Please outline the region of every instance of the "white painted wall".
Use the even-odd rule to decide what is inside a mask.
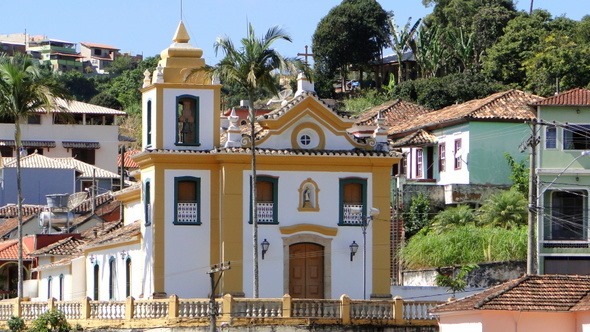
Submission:
[[[259,272],[260,297],[281,297],[289,285],[283,285],[284,262],[289,260],[283,253],[283,240],[291,235],[285,236],[280,233],[280,227],[302,224],[314,224],[338,229],[335,237],[329,237],[319,234],[313,234],[331,240],[330,248],[331,254],[331,271],[323,271],[327,275],[331,275],[331,294],[324,294],[326,298],[339,298],[343,293],[357,299],[363,299],[363,252],[362,248],[363,238],[361,227],[347,226],[338,226],[339,216],[339,182],[341,178],[354,177],[367,179],[367,206],[372,207],[372,173],[307,172],[268,171],[260,170],[256,173],[260,176],[271,176],[278,177],[278,219],[279,225],[259,225],[259,243],[266,239],[271,244],[264,260],[259,255]],[[252,226],[248,223],[250,212],[250,203],[248,195],[244,195],[243,200],[244,230],[243,236],[244,268],[244,290],[247,298],[253,296],[253,275]],[[319,212],[306,212],[298,211],[299,197],[299,186],[308,178],[314,179],[320,190],[318,194]],[[370,295],[371,286],[372,236],[371,238],[372,224],[367,230],[367,265],[366,282],[367,296]],[[360,247],[352,263],[350,259],[350,251],[349,246],[354,240]],[[249,193],[249,181],[245,181],[242,189],[244,193]],[[243,179],[250,179],[250,172],[246,171]],[[351,288],[351,283],[359,286]]]
[[[210,198],[211,178],[209,171],[186,169],[182,170],[165,170],[165,197],[158,198],[164,201],[165,213],[165,245],[165,290],[169,295],[174,294],[184,297],[202,297],[209,293],[210,285],[209,277],[206,273],[210,267],[210,255],[207,249],[211,247],[210,238],[211,202]],[[188,176],[200,178],[201,184],[201,225],[174,225],[175,200],[174,185],[174,178]]]
[[[53,113],[41,114],[41,124],[21,124],[22,140],[50,140],[56,142],[56,148],[44,149],[44,156],[51,157],[72,157],[72,152],[62,146],[62,141],[79,141],[100,142],[100,148],[95,150],[95,163],[97,167],[116,173],[117,173],[118,133],[119,127],[114,125],[66,125],[52,124]],[[10,124],[0,123],[0,139],[14,140],[14,124]]]
[[[264,142],[259,145],[262,148],[299,148],[298,146],[293,147],[292,144],[291,138],[295,130],[295,134],[300,131],[297,127],[302,124],[309,123],[317,125],[321,128],[318,134],[325,136],[325,150],[349,150],[355,147],[351,144],[351,140],[347,139],[346,136],[335,135],[333,131],[337,132],[340,131],[331,127],[329,123],[310,115],[306,115],[288,125],[290,126],[280,135],[274,135]]]
[[[145,220],[143,216],[143,195],[139,203],[141,211],[140,211],[142,223],[141,229],[142,237],[142,246],[140,250],[142,254],[139,257],[144,268],[143,271],[139,271],[133,276],[139,278],[140,286],[139,294],[143,294],[144,298],[152,295],[154,291],[153,272],[153,233],[152,235],[153,227],[153,217],[152,220],[152,224],[148,226],[145,225]],[[153,208],[156,198],[154,194],[155,176],[153,168],[150,168],[142,171],[141,178],[143,183],[142,188],[145,188],[145,182],[150,179],[151,182],[151,205]],[[145,194],[142,189],[142,195]]]
[[[109,261],[112,257],[115,261],[115,276],[116,282],[113,290],[114,300],[121,301],[126,299],[126,261],[122,258],[121,254],[124,250],[131,259],[131,296],[135,298],[142,298],[140,279],[136,276],[141,275],[144,267],[142,263],[142,254],[139,248],[139,244],[127,245],[118,247],[88,252],[86,268],[86,296],[93,299],[94,293],[94,266],[99,265],[99,296],[98,300],[104,301],[109,300],[109,284],[110,270]],[[90,262],[90,255],[94,256],[94,263]]]
[[[180,89],[165,89],[163,95],[164,114],[163,119],[164,144],[163,148],[168,149],[178,149],[179,147],[175,145],[176,137],[176,96],[187,95],[199,97],[199,103],[198,107],[199,113],[199,138],[200,146],[179,146],[183,149],[188,150],[195,150],[212,149],[214,146],[214,133],[218,132],[214,128],[214,119],[219,116],[213,103],[214,97],[214,90]],[[154,103],[152,104],[152,113],[155,115]],[[154,120],[153,125],[157,124]]]

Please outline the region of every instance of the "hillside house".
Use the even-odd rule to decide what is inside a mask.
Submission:
[[[541,138],[540,143],[537,147],[537,198],[536,205],[538,244],[538,272],[542,274],[573,274],[590,275],[590,243],[588,231],[588,198],[590,182],[590,89],[573,89],[537,102],[533,104],[536,108],[539,123],[537,127]]]
[[[39,110],[37,114],[31,116],[20,124],[22,145],[25,151],[29,154],[35,153],[49,157],[58,157],[62,158],[71,157],[114,173],[117,173],[117,157],[119,146],[119,128],[116,122],[117,117],[126,116],[125,112],[72,100],[69,104],[60,99],[59,103],[60,109],[52,110]],[[14,120],[5,118],[0,124],[0,154],[4,157],[14,157],[16,152],[14,138]]]
[[[100,44],[88,42],[80,42],[80,55],[82,56],[81,60],[83,63],[84,71],[87,73],[91,72],[101,74],[108,74],[108,68],[115,59],[120,49],[109,45]]]

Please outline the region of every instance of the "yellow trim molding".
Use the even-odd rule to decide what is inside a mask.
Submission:
[[[333,227],[329,227],[311,224],[299,224],[297,225],[281,227],[279,228],[281,235],[289,235],[302,232],[312,232],[321,234],[327,236],[333,237],[337,235],[338,229]]]

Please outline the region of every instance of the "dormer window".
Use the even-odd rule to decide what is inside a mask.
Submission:
[[[193,96],[181,96],[177,98],[176,115],[177,113],[176,138],[176,144],[179,145],[193,145],[191,146],[199,145],[198,126],[199,119],[198,116],[198,98]]]

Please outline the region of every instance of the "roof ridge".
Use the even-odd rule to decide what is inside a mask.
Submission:
[[[488,302],[495,298],[496,298],[504,294],[513,289],[517,286],[520,285],[526,281],[530,279],[531,279],[532,275],[525,274],[524,276],[520,278],[515,280],[512,284],[505,288],[500,288],[499,291],[491,293],[491,294],[485,297],[481,300],[477,302],[474,306],[475,310],[480,308]],[[503,285],[501,285],[496,286],[499,287]]]
[[[502,91],[498,92],[487,97],[481,99],[479,100],[484,100],[487,98],[493,97],[488,101],[484,103],[478,107],[474,110],[468,113],[469,117],[470,116],[479,111],[483,108],[504,97],[509,94],[514,92],[518,90],[514,89],[508,89],[510,90]]]

